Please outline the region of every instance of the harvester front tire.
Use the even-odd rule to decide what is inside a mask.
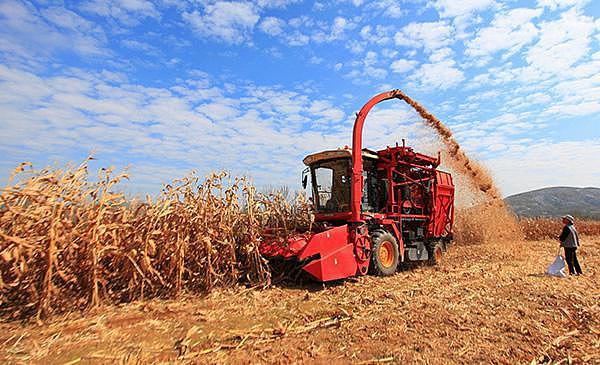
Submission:
[[[399,251],[397,242],[394,236],[388,232],[382,231],[375,231],[372,235],[372,241],[370,269],[370,273],[379,276],[386,276],[393,275],[397,269],[399,261]]]

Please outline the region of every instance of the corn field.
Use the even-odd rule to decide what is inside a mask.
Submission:
[[[87,159],[80,166],[32,171],[30,163],[23,163],[14,172],[0,195],[0,316],[9,320],[35,317],[39,320],[55,313],[160,296],[174,297],[185,291],[203,293],[215,287],[244,283],[251,285],[269,285],[270,275],[267,264],[257,251],[262,233],[267,230],[280,239],[295,231],[306,229],[310,222],[306,201],[300,195],[291,203],[280,194],[257,194],[254,187],[244,178],[233,178],[225,173],[214,173],[201,182],[194,174],[166,185],[155,199],[147,197],[145,201],[130,199],[118,192],[120,181],[128,178],[127,174],[105,169],[100,170],[97,180],[90,181]]]
[[[266,193],[257,193],[255,187],[243,178],[232,177],[225,173],[214,173],[202,180],[193,174],[166,185],[156,198],[146,197],[145,201],[126,198],[119,190],[121,181],[129,176],[106,169],[99,170],[97,179],[90,179],[88,159],[78,166],[34,171],[29,163],[23,163],[14,171],[0,195],[0,317],[9,320],[35,318],[40,320],[52,314],[155,297],[176,297],[183,292],[205,293],[216,287],[224,287],[241,283],[254,286],[265,286],[270,283],[271,275],[267,262],[259,255],[258,246],[262,239],[284,240],[291,234],[308,230],[311,224],[309,205],[302,194],[290,199],[287,193],[271,189]],[[562,227],[559,219],[516,219],[498,199],[470,208],[456,209],[455,240],[460,244],[476,244],[501,240],[541,239],[556,238]],[[580,221],[575,224],[582,235],[600,235],[600,222]]]
[[[532,240],[553,239],[557,240],[562,230],[563,226],[561,219],[557,218],[552,219],[548,218],[524,218],[519,221],[519,223],[527,240]],[[575,227],[580,235],[596,236],[600,236],[600,221],[582,220],[575,220]]]

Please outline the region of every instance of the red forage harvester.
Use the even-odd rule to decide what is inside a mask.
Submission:
[[[302,182],[305,189],[310,178],[315,225],[312,231],[294,236],[284,243],[265,241],[260,248],[261,254],[269,259],[282,260],[308,274],[318,281],[329,281],[370,273],[383,276],[395,274],[400,262],[409,261],[427,261],[433,264],[437,263],[451,240],[454,217],[454,187],[451,174],[436,169],[440,164],[440,155],[433,157],[418,153],[404,143],[376,151],[362,148],[362,132],[365,118],[374,105],[385,100],[401,97],[401,92],[393,90],[373,97],[358,113],[354,124],[352,149],[347,148],[320,152],[308,156],[302,161],[308,166],[303,175]]]

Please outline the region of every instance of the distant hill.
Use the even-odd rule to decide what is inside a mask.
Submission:
[[[566,214],[570,214],[577,217],[595,219],[600,219],[600,188],[550,187],[509,196],[505,200],[510,207],[518,216],[529,217],[559,217]]]

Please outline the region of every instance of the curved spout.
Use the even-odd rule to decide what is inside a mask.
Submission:
[[[367,115],[372,108],[379,102],[395,98],[403,99],[404,95],[400,90],[395,89],[391,91],[378,94],[367,102],[356,116],[356,118],[353,129],[352,152],[352,169],[351,192],[351,222],[362,223],[361,214],[361,201],[363,193],[363,180],[362,175],[363,171],[362,154],[362,136],[363,126]]]

